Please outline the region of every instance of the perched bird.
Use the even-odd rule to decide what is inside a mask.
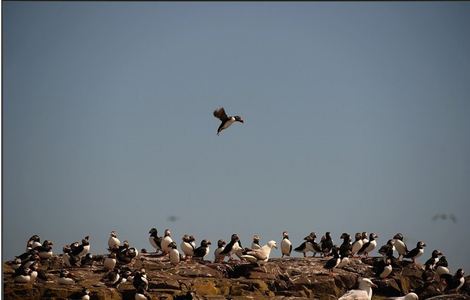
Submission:
[[[313,252],[312,258],[313,257],[318,253],[322,253],[322,250],[319,244],[315,242],[316,236],[317,235],[313,232],[312,231],[309,235],[304,238],[304,242],[296,248],[293,250],[297,252],[303,253],[303,256],[306,257],[308,252]]]
[[[364,245],[366,243],[369,242],[369,240],[367,236],[367,232],[362,232],[362,239]]]
[[[393,268],[392,267],[392,262],[390,258],[386,258],[385,260],[380,260],[378,261],[375,269],[375,273],[376,277],[383,279],[387,277],[391,274]]]
[[[260,236],[256,234],[253,237],[253,242],[252,240],[251,248],[252,250],[259,249],[261,248],[260,241]]]
[[[409,252],[408,251],[406,244],[404,242],[404,238],[402,234],[400,233],[398,233],[393,237],[395,249],[398,253],[399,255],[398,259],[401,261],[404,255],[405,255]]]
[[[244,123],[243,119],[239,116],[227,116],[227,115],[223,107],[220,107],[213,112],[213,115],[217,118],[221,120],[221,123],[217,131],[217,135],[219,135],[221,131],[227,128],[235,122],[237,122]]]
[[[263,264],[267,262],[269,259],[270,253],[273,248],[277,248],[276,241],[272,240],[265,245],[258,249],[246,251],[241,257],[243,259],[253,263]]]
[[[168,254],[170,250],[170,248],[168,247],[171,242],[173,242],[173,240],[171,237],[171,233],[169,229],[165,229],[164,236],[161,244],[162,248],[162,252],[165,254]]]
[[[72,277],[72,276],[68,270],[62,269],[60,272],[59,276],[58,281],[59,284],[68,285],[75,284],[75,280]]]
[[[330,232],[326,232],[324,237],[322,237],[321,242],[321,247],[323,256],[329,256],[332,249],[334,245],[333,244],[333,243]]]
[[[424,252],[425,243],[421,241],[420,240],[417,244],[416,248],[415,248],[411,250],[405,255],[404,254],[404,258],[412,259],[414,265],[416,265],[416,259],[421,256]]]
[[[48,259],[52,257],[53,256],[52,245],[53,247],[53,242],[48,240],[45,240],[42,245],[35,248],[34,250],[37,250],[38,252],[39,257],[42,259]]]
[[[20,267],[16,269],[13,275],[14,281],[16,283],[34,283],[35,280],[37,276],[37,272],[32,270],[28,267],[24,267],[20,266]]]
[[[116,253],[110,253],[104,260],[103,265],[105,270],[111,271],[112,270],[115,268],[117,260],[116,259]]]
[[[27,242],[26,249],[26,251],[29,251],[35,249],[37,247],[42,245],[40,241],[40,237],[37,235],[32,235]]]
[[[356,233],[355,236],[355,241],[353,242],[351,252],[352,256],[356,256],[356,255],[358,252],[362,247],[363,246],[362,235],[361,233]]]
[[[406,296],[396,297],[388,298],[386,299],[403,300],[418,300],[419,298],[417,294],[413,292],[411,292],[405,295]]]
[[[441,256],[435,266],[436,273],[439,275],[446,274],[450,274],[450,272],[448,268],[448,263],[445,256]]]
[[[133,278],[133,284],[134,288],[139,289],[137,288],[141,287],[145,290],[149,289],[148,288],[149,282],[147,276],[146,271],[144,268],[140,268],[142,269],[135,271]]]
[[[127,279],[120,273],[122,272],[121,269],[117,268],[115,268],[115,269],[107,273],[104,278],[104,282],[106,285],[106,286],[118,289],[121,284],[127,281]]]
[[[69,297],[69,299],[74,300],[90,300],[90,291],[88,288],[84,287],[83,286],[82,290],[72,293]]]
[[[162,243],[163,237],[158,237],[158,232],[156,228],[151,228],[149,232],[150,236],[149,237],[149,241],[151,245],[155,250],[155,252],[158,252],[162,250],[161,241]]]
[[[333,246],[331,250],[333,257],[327,261],[324,265],[324,268],[329,270],[330,273],[332,273],[334,268],[338,266],[340,264],[341,260],[337,247]]]
[[[195,258],[204,259],[205,256],[209,254],[210,250],[209,245],[211,245],[211,241],[206,240],[202,240],[199,247],[194,250],[194,256]]]
[[[134,300],[148,300],[152,299],[151,295],[141,286],[136,289],[136,292],[134,296]]]
[[[337,300],[371,300],[372,296],[372,287],[378,288],[377,287],[370,279],[366,278],[360,278],[359,281],[359,288],[357,289],[351,290],[346,293]]]
[[[185,234],[182,238],[182,243],[181,241],[180,247],[185,256],[190,258],[194,256],[194,252],[195,248],[193,242],[195,241],[194,237],[187,234]]]
[[[393,260],[394,258],[393,253],[395,249],[394,247],[394,243],[395,243],[393,239],[391,239],[387,241],[387,244],[382,246],[378,251],[378,253],[382,255],[384,261],[388,259]]]
[[[233,255],[241,256],[241,253],[243,249],[238,235],[236,234],[232,234],[231,239],[229,243],[225,245],[224,249],[220,252],[220,255],[229,256],[230,261],[231,260]]]
[[[441,252],[438,250],[433,250],[433,251],[430,258],[425,262],[425,269],[434,270],[435,270],[436,266],[439,261],[440,256],[442,256],[442,252]]]
[[[343,258],[351,256],[352,250],[351,238],[349,234],[347,233],[342,233],[342,234],[339,239],[343,239],[343,243],[340,245],[339,252],[341,258]]]
[[[368,254],[373,251],[376,247],[377,245],[377,241],[375,240],[379,237],[374,233],[370,233],[369,237],[369,241],[363,244],[362,248],[358,251],[359,256],[360,255],[364,254],[367,258],[368,256]],[[364,239],[363,240],[364,242]]]
[[[69,254],[75,257],[79,260],[87,254],[90,250],[89,236],[87,236],[83,239],[82,240],[82,244],[72,247],[72,244],[71,247],[72,252]]]
[[[215,248],[214,255],[214,262],[216,263],[221,262],[223,261],[225,256],[220,253],[223,251],[226,244],[227,243],[223,240],[218,240],[218,245],[216,250]]]
[[[181,255],[177,249],[177,246],[175,242],[171,242],[168,246],[170,250],[169,253],[170,261],[172,265],[178,265],[181,260]]]
[[[117,237],[117,233],[115,231],[111,231],[110,234],[110,236],[108,240],[108,246],[110,251],[114,251],[112,250],[119,248],[120,244],[121,244],[118,238]]]
[[[88,266],[92,267],[93,265],[93,261],[94,261],[93,257],[91,253],[87,253],[86,255],[82,257],[81,262],[81,266]]]
[[[292,251],[292,244],[289,239],[288,232],[286,231],[282,232],[283,236],[281,243],[281,249],[282,257],[286,256],[290,256]]]
[[[444,280],[446,284],[446,286],[444,291],[447,292],[453,291],[458,292],[460,288],[464,285],[465,281],[464,274],[464,270],[461,268],[459,268],[453,277],[451,274],[444,274],[440,275],[440,278]]]

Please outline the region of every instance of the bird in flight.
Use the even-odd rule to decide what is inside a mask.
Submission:
[[[239,122],[244,123],[243,119],[239,116],[227,116],[227,115],[223,107],[220,107],[213,112],[213,115],[217,118],[221,120],[221,123],[217,131],[217,135],[219,135],[221,131],[227,128],[235,122]]]

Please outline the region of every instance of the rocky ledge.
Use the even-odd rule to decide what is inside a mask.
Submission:
[[[470,278],[466,276],[466,282],[457,294],[443,293],[444,288],[438,278],[427,282],[422,281],[422,270],[407,263],[393,269],[392,275],[385,279],[375,279],[372,267],[374,260],[382,258],[354,259],[346,266],[331,273],[322,267],[327,259],[318,257],[271,259],[264,266],[238,261],[227,263],[214,263],[206,261],[184,261],[173,267],[167,258],[154,256],[149,254],[140,254],[138,258],[128,266],[132,270],[145,268],[149,282],[148,290],[153,299],[264,299],[268,298],[279,299],[337,299],[348,290],[357,287],[357,280],[361,277],[371,278],[378,287],[373,289],[373,299],[386,299],[390,297],[402,296],[412,290],[422,299],[470,299]],[[70,299],[72,294],[82,290],[83,286],[90,290],[90,299],[134,299],[135,289],[130,281],[123,283],[117,288],[108,287],[101,281],[106,273],[103,267],[103,256],[96,256],[93,266],[69,268],[75,279],[76,283],[72,285],[61,285],[57,281],[62,264],[61,257],[57,256],[50,261],[40,264],[46,278],[38,278],[34,284],[15,284],[12,277],[13,271],[8,264],[4,264],[3,269],[4,286],[3,287],[3,299]]]

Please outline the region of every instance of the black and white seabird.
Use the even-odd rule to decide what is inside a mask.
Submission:
[[[356,233],[355,236],[355,240],[352,245],[351,253],[353,257],[356,256],[356,255],[360,249],[361,249],[363,245],[362,234],[360,233]]]
[[[330,273],[332,273],[334,268],[338,266],[340,264],[341,260],[337,247],[332,246],[331,251],[333,255],[333,257],[327,261],[324,265],[324,268],[329,270]]]
[[[104,269],[110,271],[114,269],[116,265],[117,260],[116,259],[116,253],[111,253],[108,255],[109,256],[105,258],[103,263]]]
[[[435,270],[436,266],[439,261],[440,256],[442,256],[442,252],[441,252],[438,250],[433,250],[433,251],[430,258],[425,262],[425,269],[428,270]]]
[[[218,240],[217,249],[215,249],[214,254],[214,263],[222,262],[223,261],[225,256],[220,253],[223,251],[226,244],[227,243],[223,240]]]
[[[195,258],[204,259],[205,256],[209,254],[210,250],[209,245],[211,245],[211,241],[205,240],[206,239],[202,240],[199,247],[194,250],[194,256]]]
[[[151,295],[142,287],[140,287],[136,289],[136,292],[134,296],[134,300],[148,300],[152,299]]]
[[[182,254],[178,251],[177,246],[175,242],[171,242],[168,246],[170,250],[169,253],[170,263],[175,266],[180,263],[180,262],[182,258]]]
[[[342,258],[351,256],[352,250],[351,238],[349,234],[347,233],[342,233],[340,239],[343,239],[343,243],[341,244],[339,249],[339,253],[341,257]]]
[[[287,256],[291,257],[292,248],[292,244],[289,239],[288,232],[286,231],[282,232],[283,236],[281,243],[281,249],[282,257]]]
[[[440,275],[441,279],[445,280],[446,285],[445,290],[445,292],[448,292],[453,291],[458,292],[460,288],[464,285],[465,281],[464,274],[464,270],[461,268],[459,268],[453,277],[451,274],[444,274]]]
[[[217,131],[217,135],[219,135],[221,131],[227,128],[235,122],[245,123],[244,122],[244,120],[239,116],[227,116],[227,115],[223,107],[220,107],[213,112],[213,115],[217,118],[221,120],[221,123]]]
[[[386,260],[380,260],[378,261],[376,266],[375,267],[375,275],[379,278],[384,279],[390,275],[392,271],[392,260],[389,258],[384,259]]]
[[[404,258],[412,259],[414,265],[416,265],[416,259],[421,256],[424,252],[424,248],[426,245],[424,242],[420,241],[417,244],[416,248],[415,248],[411,250],[405,255],[404,254]]]
[[[119,248],[120,244],[120,240],[117,238],[117,234],[115,231],[111,231],[110,234],[108,241],[108,250],[111,251],[115,250],[115,249]]]
[[[37,272],[32,269],[28,267],[20,266],[20,267],[16,269],[13,275],[14,279],[14,282],[19,283],[33,283],[35,280],[37,276]]]
[[[398,233],[393,237],[395,249],[398,253],[399,255],[398,260],[402,261],[403,256],[407,254],[408,252],[407,246],[406,245],[404,241],[404,237],[403,237],[402,233]]]
[[[259,249],[261,248],[260,241],[261,238],[260,237],[258,234],[255,234],[253,237],[253,242],[252,240],[251,248],[252,250]]]
[[[173,240],[171,236],[171,233],[169,229],[165,229],[164,236],[161,244],[162,248],[162,251],[164,254],[168,254],[170,250],[169,245]]]
[[[37,235],[32,235],[27,242],[26,251],[29,251],[35,249],[37,247],[42,245],[40,241],[40,237]]]
[[[450,274],[450,272],[448,268],[448,263],[445,256],[444,255],[440,257],[435,267],[435,270],[438,275],[446,274]]]
[[[161,241],[162,243],[163,237],[158,237],[158,230],[155,228],[151,228],[149,232],[150,236],[149,237],[149,241],[151,245],[155,250],[156,254],[157,253],[162,250]]]
[[[383,260],[385,261],[390,258],[391,262],[394,258],[393,253],[395,249],[394,247],[394,243],[395,243],[393,239],[391,239],[387,241],[387,244],[382,246],[377,252],[383,256]]]
[[[186,258],[190,258],[194,256],[194,251],[196,247],[194,245],[195,238],[191,235],[185,234],[184,235],[182,238],[182,243],[181,241],[180,247],[185,257]]]
[[[70,272],[64,269],[63,269],[61,270],[60,271],[58,281],[59,284],[68,285],[75,284],[75,279],[74,281],[73,277]]]
[[[90,298],[90,291],[88,288],[84,287],[83,286],[82,290],[72,293],[69,297],[69,299],[74,300],[89,300]]]
[[[377,244],[377,240],[375,240],[379,237],[374,233],[370,233],[368,242],[364,243],[362,247],[358,252],[359,255],[364,255],[368,258],[368,254],[374,250],[376,248]],[[364,239],[363,240],[364,242]]]
[[[232,259],[232,255],[237,255],[237,256],[241,255],[243,248],[240,241],[239,236],[236,234],[232,234],[231,239],[229,243],[225,245],[224,249],[220,254],[220,255],[229,256],[230,261]]]
[[[332,240],[330,232],[326,232],[325,234],[326,235],[322,237],[320,245],[321,245],[322,253],[324,257],[327,256],[329,256],[331,252],[334,245]]]
[[[142,269],[135,271],[133,278],[133,284],[134,288],[139,289],[137,288],[142,287],[145,289],[143,290],[148,290],[149,281],[148,280],[146,271],[144,268],[140,268]]]
[[[315,232],[311,232],[309,235],[304,238],[305,241],[300,245],[293,250],[297,252],[303,253],[303,256],[306,257],[308,252],[313,252],[312,258],[313,257],[318,253],[322,253],[322,250],[319,244],[315,242],[316,236]]]

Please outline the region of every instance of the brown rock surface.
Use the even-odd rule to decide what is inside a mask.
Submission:
[[[216,263],[196,261],[184,261],[175,267],[169,263],[168,258],[153,256],[149,254],[141,254],[129,267],[133,270],[145,268],[149,282],[149,293],[156,299],[190,299],[190,295],[196,299],[264,299],[268,298],[281,299],[336,299],[350,289],[355,288],[358,277],[370,277],[379,286],[374,291],[373,299],[387,299],[387,297],[400,296],[412,290],[418,293],[421,299],[469,299],[469,278],[459,294],[442,295],[443,288],[438,281],[425,286],[421,278],[422,271],[408,266],[394,270],[389,278],[382,280],[374,278],[372,268],[373,259],[351,259],[351,263],[342,269],[335,269],[333,275],[323,268],[326,258],[276,258],[261,266],[238,261],[227,263]],[[91,290],[91,299],[109,300],[114,299],[134,299],[135,290],[131,282],[124,282],[118,289],[107,287],[101,280],[105,274],[101,260],[95,261],[92,267],[84,267],[68,268],[76,280],[76,285],[64,286],[56,283],[62,265],[60,257],[55,257],[52,261],[42,264],[41,268],[47,275],[47,281],[38,279],[34,285],[13,283],[13,271],[8,264],[4,264],[3,273],[4,282],[3,299],[69,299],[70,294],[80,291],[84,286]]]

